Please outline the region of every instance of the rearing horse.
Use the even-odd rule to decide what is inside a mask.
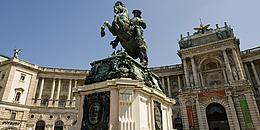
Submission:
[[[115,40],[111,41],[112,48],[116,48],[116,47],[118,44],[120,42],[122,46],[125,50],[131,57],[135,59],[139,58],[142,65],[147,66],[148,62],[147,51],[146,46],[141,46],[141,45],[140,41],[136,40],[135,37],[135,32],[133,28],[131,25],[130,20],[128,15],[128,11],[124,4],[122,2],[118,1],[117,1],[114,6],[114,13],[115,13],[113,22],[111,26],[108,21],[104,22],[103,26],[101,28],[101,37],[104,37],[105,35],[105,28],[107,27],[109,30],[113,35],[114,36],[116,36]],[[141,42],[145,42],[144,40]]]

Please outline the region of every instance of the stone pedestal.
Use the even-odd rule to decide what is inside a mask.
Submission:
[[[113,130],[167,130],[172,129],[172,121],[171,117],[172,113],[172,106],[174,103],[174,101],[168,98],[161,92],[155,89],[146,86],[144,83],[137,80],[133,80],[128,78],[123,78],[119,79],[114,79],[98,83],[82,86],[79,87],[77,92],[81,98],[80,102],[77,129],[81,129],[81,127],[89,128],[93,128]]]
[[[167,97],[163,92],[160,85],[159,78],[146,68],[136,62],[125,54],[121,54],[102,60],[91,63],[92,67],[89,77],[86,78],[86,85],[78,87],[74,92],[80,98],[79,111],[76,127],[76,129],[86,130],[90,129],[109,130],[169,130],[173,129],[172,124],[172,107],[176,101]]]

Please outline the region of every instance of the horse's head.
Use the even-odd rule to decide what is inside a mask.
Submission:
[[[128,13],[126,6],[120,1],[117,1],[114,6],[113,9],[114,7],[114,12],[115,14]]]

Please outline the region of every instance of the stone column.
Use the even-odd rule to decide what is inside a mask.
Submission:
[[[251,65],[254,75],[255,79],[256,79],[257,85],[260,85],[260,80],[257,72],[254,64],[252,60],[251,63],[250,61]]]
[[[39,78],[36,79],[35,87],[33,93],[35,99],[33,100],[35,100],[34,103],[37,103],[37,99],[38,99],[36,91],[37,91],[38,84],[39,80]]]
[[[180,93],[182,91],[181,84],[180,75],[178,75],[178,87]]]
[[[76,101],[76,97],[74,95],[73,97],[71,106],[74,107],[75,107]],[[77,80],[75,80],[74,85],[74,89],[77,89]]]
[[[162,76],[162,85],[164,88],[165,90],[165,85],[164,76]]]
[[[66,106],[69,107],[70,105],[71,97],[71,93],[72,89],[71,91],[72,87],[72,80],[70,78],[69,83],[68,97],[67,99]]]
[[[245,96],[248,104],[248,108],[250,112],[253,124],[255,129],[258,129],[256,130],[260,129],[260,117],[259,113],[255,100],[253,99],[254,97],[253,98],[252,93],[246,93]]]
[[[167,76],[167,84],[169,97],[172,97],[171,93],[170,80],[169,76]]]
[[[223,55],[226,68],[226,70],[229,82],[233,82],[234,81],[231,68],[230,65],[228,57],[226,53],[226,50],[223,50]]]
[[[240,128],[238,119],[236,111],[233,100],[231,96],[231,92],[227,92],[228,102],[230,108],[230,112],[232,117],[231,116],[233,124],[233,125],[236,130],[239,130]]]
[[[241,62],[240,61],[236,51],[234,47],[232,50],[232,51],[234,59],[235,64],[239,75],[239,78],[242,80],[246,79],[245,78],[245,76],[242,69],[243,69],[242,66]]]
[[[200,75],[201,83],[202,87],[205,88],[206,87],[204,83],[203,75],[202,72],[198,75]]]
[[[244,66],[247,78],[251,83],[252,85],[253,82],[249,72],[249,70],[246,62],[244,65]]]
[[[61,86],[61,79],[59,79],[58,82],[57,94],[55,100],[55,106],[58,107],[59,101],[60,92]]]
[[[44,78],[42,78],[41,81],[40,90],[39,95],[37,101],[37,105],[40,106],[41,102],[42,95],[43,91],[44,83]]]
[[[224,80],[225,84],[228,84],[228,82],[226,74],[224,69],[223,68],[223,72]]]
[[[196,67],[194,59],[194,57],[191,57],[191,61],[193,74],[195,84],[195,88],[198,87],[199,87],[198,76]]]
[[[55,79],[53,79],[52,87],[50,101],[49,99],[49,104],[47,105],[52,106],[53,104],[54,95],[55,87]]]
[[[199,100],[198,96],[195,100],[196,100],[196,107],[197,115],[198,119],[199,127],[200,130],[204,130],[205,129],[203,123],[202,115],[199,101]]]
[[[187,65],[186,58],[184,58],[183,61],[184,72],[186,84],[187,89],[188,88],[190,88],[189,73],[188,75]]]

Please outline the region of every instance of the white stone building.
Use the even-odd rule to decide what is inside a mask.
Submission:
[[[170,97],[176,98],[178,103],[173,111],[173,119],[176,118],[175,128],[179,125],[183,126],[183,129],[196,129],[201,130],[208,129],[212,130],[217,129],[260,129],[260,117],[259,112],[260,94],[260,84],[259,80],[260,72],[260,47],[249,49],[241,52],[239,46],[240,42],[234,35],[231,27],[226,25],[220,28],[217,25],[216,29],[211,29],[199,30],[202,32],[196,32],[192,35],[184,37],[181,36],[179,43],[180,47],[178,54],[182,60],[182,64],[152,68],[155,73],[159,75],[166,90],[166,94]]]
[[[41,67],[16,58],[8,58],[2,56],[1,59],[5,59],[0,62],[0,130],[9,130],[13,129],[26,130],[35,130],[33,129],[42,130],[53,130],[53,129],[57,130],[66,129],[75,123],[77,116],[77,109],[75,109],[76,99],[72,93],[72,89],[80,85],[84,85],[84,80],[87,74],[86,70],[61,69],[57,68],[51,68]]]

